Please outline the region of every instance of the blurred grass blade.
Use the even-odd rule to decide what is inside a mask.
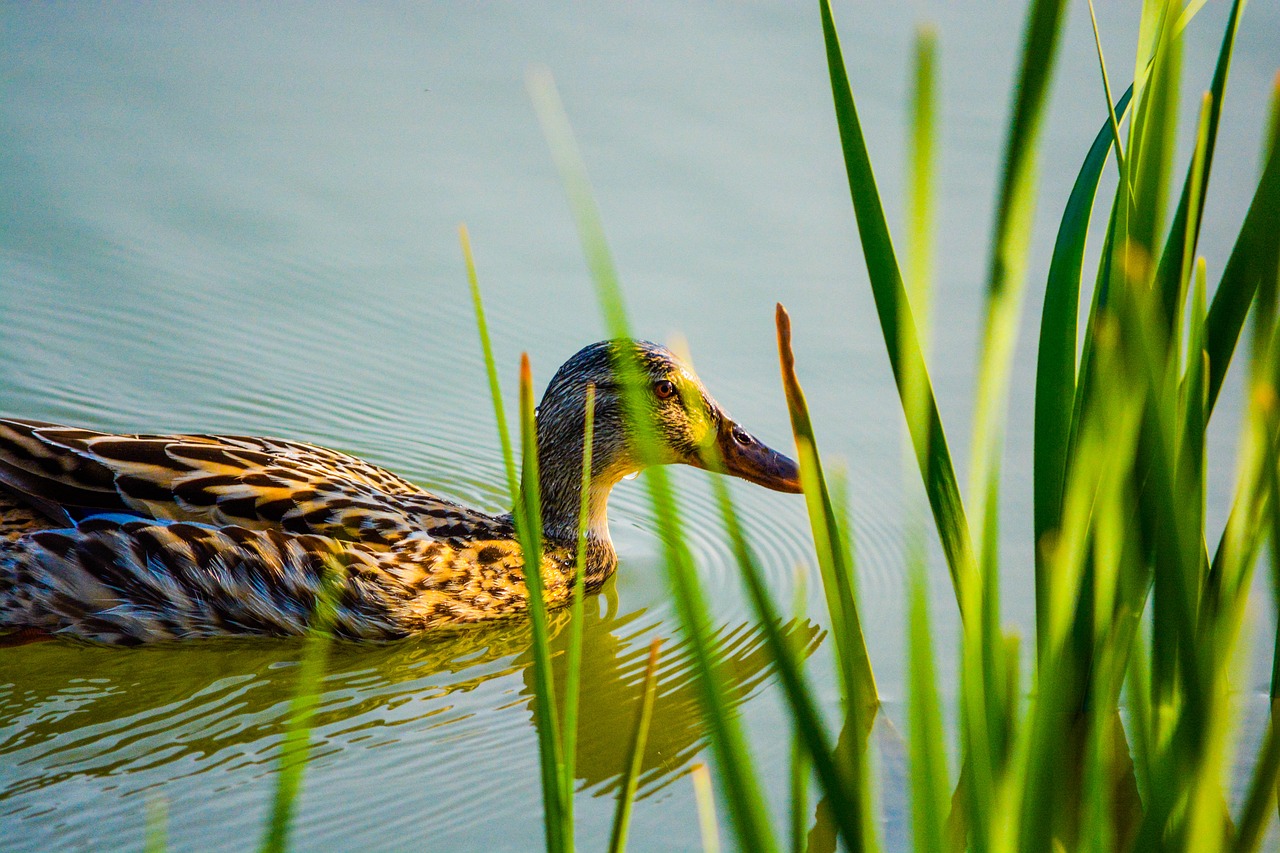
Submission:
[[[994,503],[997,490],[999,461],[1003,444],[1002,429],[1013,353],[1017,338],[1029,247],[1035,207],[1039,137],[1059,40],[1064,0],[1034,0],[1028,13],[1014,103],[1009,120],[987,284],[973,430],[969,499],[971,522],[982,534],[978,548],[984,577],[991,567],[986,555],[995,554],[995,547],[981,544],[999,513]]]
[[[866,800],[860,762],[842,763],[828,737],[816,703],[816,693],[801,671],[801,657],[783,634],[779,610],[767,590],[763,574],[747,543],[724,480],[718,477],[713,483],[726,527],[755,614],[771,656],[775,662],[797,735],[801,739],[813,764],[821,790],[832,805],[837,828],[850,851],[868,849],[863,829]],[[861,706],[851,697],[845,697],[846,707],[856,710]],[[860,729],[858,734],[859,746],[865,733]]]
[[[792,735],[790,789],[790,833],[792,853],[804,853],[807,846],[808,813],[809,809],[808,788],[812,765],[808,752],[805,735],[800,731],[798,715],[792,713]],[[798,566],[795,575],[795,591],[792,612],[793,624],[800,624],[806,617],[808,606],[807,588],[804,566]],[[797,663],[803,659],[804,651],[803,644],[797,632],[790,646],[791,660]],[[749,583],[764,589],[763,579],[756,572]],[[726,489],[720,491],[722,503],[728,501],[728,493]],[[755,569],[754,561],[747,560],[752,563],[750,569]]]
[[[1209,356],[1208,409],[1212,411],[1224,379],[1249,307],[1263,277],[1273,273],[1274,265],[1268,268],[1268,261],[1280,251],[1280,72],[1273,83],[1268,139],[1261,178],[1211,303],[1206,322],[1206,350]]]
[[[705,764],[697,764],[691,770],[691,776],[698,813],[703,853],[720,853],[719,833],[716,818],[714,797],[710,774]]]
[[[584,632],[584,607],[587,537],[590,505],[585,498],[590,492],[596,391],[594,384],[589,384],[585,393],[582,474],[579,494],[583,497],[580,504],[568,644],[565,660],[564,704],[562,732],[563,746],[563,765],[562,796],[566,825],[573,827],[574,793],[583,636]]]
[[[154,796],[148,798],[146,804],[146,825],[144,849],[145,853],[165,853],[168,847],[167,838],[167,829],[168,821],[166,801],[162,797]]]
[[[650,469],[647,477],[656,526],[662,535],[664,563],[683,631],[687,639],[708,733],[732,818],[731,823],[741,849],[773,851],[777,848],[747,744],[728,697],[718,653],[713,642],[710,614],[685,537],[667,472],[660,465]],[[554,84],[546,70],[532,70],[527,81],[537,115],[561,176],[611,337],[631,339],[622,296],[582,160]],[[653,426],[645,415],[634,358],[622,358],[615,366],[642,453],[651,452]]]
[[[946,827],[950,805],[950,785],[942,723],[942,709],[938,691],[922,554],[919,559],[912,561],[910,610],[907,643],[909,651],[909,688],[907,706],[909,725],[909,744],[913,839],[916,853],[942,853],[948,849]]]
[[[917,459],[963,617],[963,589],[970,583],[974,568],[972,545],[965,513],[931,383],[879,196],[849,83],[829,0],[821,0],[821,16],[836,117],[856,220],[881,328],[899,394],[905,405],[912,390],[907,385],[909,376],[921,377],[924,417],[907,421]]]
[[[651,643],[636,718],[618,797],[618,802],[611,834],[609,849],[612,853],[622,853],[626,848],[631,813],[638,784],[651,721],[656,689],[656,676],[661,638],[654,638]]]
[[[297,684],[290,706],[280,757],[277,779],[267,831],[259,849],[264,853],[282,853],[289,849],[289,837],[308,759],[311,727],[321,691],[331,640],[329,632],[345,569],[335,556],[328,556],[323,563],[321,583],[315,600],[312,621],[305,640],[298,668]]]
[[[915,45],[912,102],[910,194],[910,211],[908,219],[909,272],[908,279],[910,313],[901,314],[903,318],[914,317],[922,345],[923,358],[918,362],[908,359],[904,363],[909,366],[927,361],[931,327],[930,310],[930,294],[933,271],[934,186],[936,121],[937,34],[934,28],[925,26],[917,30]],[[913,377],[913,390],[905,396],[911,402],[907,409],[907,418],[919,420],[927,417],[922,391],[919,386],[923,377]],[[905,333],[899,330],[900,339]]]

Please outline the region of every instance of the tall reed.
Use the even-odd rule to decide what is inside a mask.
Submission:
[[[904,283],[861,128],[830,4],[821,0],[820,13],[836,117],[863,254],[908,430],[960,616],[957,775],[949,773],[935,654],[921,567],[913,568],[909,631],[910,751],[915,845],[922,850],[1158,849],[1253,850],[1262,842],[1274,804],[1280,745],[1273,716],[1263,736],[1243,801],[1229,814],[1226,776],[1234,733],[1230,684],[1257,560],[1271,542],[1274,600],[1280,603],[1280,449],[1280,341],[1275,308],[1280,254],[1280,123],[1275,98],[1263,169],[1252,204],[1209,299],[1209,262],[1196,252],[1242,2],[1232,6],[1212,83],[1202,100],[1195,145],[1172,217],[1167,217],[1185,28],[1203,3],[1144,2],[1132,86],[1116,102],[1098,37],[1102,126],[1066,202],[1044,285],[1036,374],[1034,473],[1035,664],[1025,685],[1016,638],[1000,626],[1001,557],[996,543],[1003,423],[1029,259],[1042,121],[1065,9],[1061,0],[1034,0],[1030,6],[1010,117],[990,254],[966,512],[927,366],[927,319],[931,206],[934,51],[932,36],[923,33],[918,47],[911,233],[915,260]],[[778,306],[780,357],[832,632],[844,717],[837,747],[800,661],[776,629],[781,611],[766,587],[725,488],[716,486],[726,527],[796,727],[797,767],[809,766],[848,850],[876,849],[880,845],[864,738],[879,705],[861,629],[842,513],[828,491],[790,347],[791,321]],[[705,638],[707,613],[666,478],[650,479],[682,627],[697,649],[706,723],[737,842],[745,850],[777,847],[741,730],[723,702],[722,676]],[[533,96],[564,180],[612,335],[627,334],[621,295],[576,148],[550,82],[538,75]],[[1225,529],[1206,539],[1206,430],[1249,315],[1244,413],[1233,500]],[[1111,201],[1082,340],[1078,343],[1085,247],[1101,174],[1112,150],[1121,176]]]

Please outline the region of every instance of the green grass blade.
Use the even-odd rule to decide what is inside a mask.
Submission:
[[[496,362],[493,353],[468,230],[463,224],[459,229],[459,236],[467,271],[469,283],[495,416],[510,496],[513,502],[518,501],[519,485],[514,458],[513,445],[509,431]]]
[[[731,824],[741,850],[776,850],[764,802],[741,727],[731,707],[712,634],[710,612],[684,535],[678,507],[666,471],[659,465],[649,470],[647,477],[656,524],[662,535],[664,563],[673,592],[680,623],[687,639],[710,740],[733,820]],[[580,153],[551,78],[544,70],[530,73],[528,83],[538,117],[561,176],[611,337],[630,338],[624,303]],[[643,416],[634,416],[644,410],[633,372],[637,369],[632,359],[624,359],[614,366],[620,380],[641,448],[652,447],[650,422]]]
[[[803,676],[799,655],[782,633],[780,613],[767,590],[763,574],[746,541],[725,483],[718,479],[714,485],[730,541],[766,644],[775,663],[797,734],[802,739],[817,776],[820,788],[832,805],[837,828],[850,850],[864,850],[874,846],[874,841],[866,838],[863,828],[866,809],[865,784],[860,762],[844,764],[837,759],[837,750],[832,747],[815,701],[815,691]],[[850,697],[845,701],[855,716],[854,725],[858,726],[860,745],[864,731],[856,717],[862,705]]]
[[[524,471],[523,487],[516,474],[513,450],[474,261],[467,229],[463,225],[459,231],[495,414],[517,529],[526,567],[541,565],[541,522],[532,380],[527,354],[522,356],[520,380],[521,430]],[[546,613],[540,572],[526,569],[525,578],[529,596],[529,610],[532,629],[535,691],[535,710],[544,803],[544,821],[547,849],[553,853],[571,850],[573,845],[572,810],[572,767],[566,767],[555,708]]]
[[[523,471],[521,491],[514,516],[523,554],[532,639],[534,699],[544,800],[546,840],[550,853],[567,850],[572,846],[573,828],[566,820],[563,783],[564,776],[563,755],[553,681],[542,565],[542,534],[536,424],[531,369],[527,354],[522,354],[519,385]]]
[[[1054,68],[1064,2],[1060,0],[1034,0],[1028,14],[1019,74],[1015,87],[1015,102],[1010,116],[988,276],[974,418],[969,503],[972,522],[980,532],[989,529],[998,513],[993,501],[1003,440],[1002,433],[1013,351],[1016,344],[1036,195],[1039,138],[1049,84]],[[979,543],[978,554],[994,554],[994,546],[988,548]],[[991,568],[982,566],[983,577]]]
[[[1196,251],[1204,205],[1215,149],[1220,116],[1236,37],[1245,0],[1234,0],[1225,30],[1209,92],[1208,113],[1203,123],[1206,141],[1198,163],[1194,161],[1185,178],[1176,210],[1170,227],[1169,238],[1162,253],[1158,279],[1163,283],[1166,315],[1173,316],[1178,292],[1178,281],[1184,280]],[[1177,273],[1174,265],[1183,272]]]
[[[1066,469],[1076,407],[1066,403],[1076,398],[1077,368],[1077,330],[1081,278],[1088,228],[1099,182],[1113,140],[1107,122],[1100,129],[1082,165],[1063,212],[1048,272],[1039,334],[1035,402],[1035,437],[1033,453],[1037,624],[1045,624],[1046,579],[1044,549],[1045,537],[1060,525]],[[1131,86],[1115,106],[1116,115],[1123,117],[1134,93]],[[1038,631],[1038,651],[1043,651]]]
[[[850,87],[829,1],[821,0],[821,15],[834,105],[855,216],[881,329],[899,393],[906,405],[909,399],[908,376],[921,377],[924,417],[907,420],[913,445],[962,614],[964,588],[970,584],[975,569],[971,538],[950,455],[915,324],[892,243]]]
[[[1093,0],[1088,0],[1088,5],[1104,90],[1104,94],[1108,109],[1108,122],[1111,129],[1116,152],[1117,165],[1122,178],[1125,174],[1123,145],[1119,128],[1119,113],[1113,97],[1098,25],[1094,7]]]
[[[790,819],[789,824],[792,853],[805,853],[807,846],[807,836],[809,805],[808,786],[813,764],[808,756],[805,737],[793,716],[790,774]],[[804,619],[808,609],[807,588],[803,566],[798,566],[795,575],[795,591],[792,610],[794,623],[798,624]],[[797,661],[803,659],[804,642],[796,634],[791,646],[792,660]],[[757,576],[754,584],[764,589],[763,579]],[[722,501],[728,498],[726,489]]]
[[[144,853],[165,853],[168,847],[167,838],[167,827],[168,823],[167,808],[164,799],[157,797],[151,797],[147,799],[146,810]]]
[[[910,746],[910,774],[914,849],[919,853],[942,853],[947,850],[946,827],[950,805],[950,778],[947,768],[946,747],[942,724],[942,711],[938,688],[922,555],[912,563],[910,611],[908,625],[909,674],[908,711]]]
[[[654,638],[651,644],[639,703],[616,809],[609,848],[612,853],[622,853],[626,848],[630,819],[647,741],[656,691],[656,678],[661,638]]]
[[[796,376],[789,315],[779,303],[775,314],[783,385],[796,442],[802,481],[836,644],[841,672],[841,679],[847,706],[858,710],[874,708],[878,703],[878,695],[852,588],[852,563],[848,552],[841,541],[840,527],[817,452],[816,442],[803,391]]]
[[[565,659],[564,705],[562,729],[563,757],[562,799],[566,826],[573,827],[573,809],[583,638],[587,535],[590,508],[587,500],[582,500],[579,514],[574,584],[572,597],[568,644]],[[594,385],[589,385],[585,394],[582,476],[579,493],[584,496],[589,494],[591,474],[596,390]]]
[[[1147,278],[1144,268],[1152,264],[1159,246],[1159,233],[1164,219],[1176,130],[1182,50],[1181,34],[1175,28],[1176,0],[1164,0],[1159,16],[1159,33],[1150,73],[1140,103],[1130,127],[1131,135],[1128,182],[1135,193],[1127,211],[1128,266],[1138,270],[1137,278]],[[1166,323],[1173,323],[1174,315],[1166,311]]]
[[[322,584],[316,598],[311,626],[305,639],[298,669],[297,684],[291,704],[280,756],[280,763],[267,830],[259,849],[264,853],[282,853],[289,849],[289,837],[309,755],[311,726],[318,704],[331,641],[328,628],[332,625],[336,600],[345,569],[334,556],[324,562]]]
[[[931,325],[930,310],[930,293],[933,274],[934,178],[935,169],[937,33],[932,27],[920,27],[916,36],[913,73],[910,190],[910,211],[908,219],[908,244],[910,248],[908,278],[911,313],[902,316],[914,318],[924,349],[923,361],[927,359]],[[907,410],[909,419],[926,417],[921,390],[917,389],[906,396],[912,403]],[[907,359],[906,365],[917,363]]]

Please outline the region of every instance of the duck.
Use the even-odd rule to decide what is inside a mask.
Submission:
[[[530,604],[525,564],[512,513],[490,514],[444,498],[358,457],[307,443],[262,437],[186,434],[117,434],[18,418],[0,418],[0,632],[30,638],[68,637],[100,644],[129,645],[225,636],[299,636],[315,628],[325,601],[324,630],[354,640],[390,640],[527,616]],[[555,372],[535,414],[543,547],[540,570],[546,607],[559,608],[573,600],[581,503],[587,502],[582,587],[597,592],[618,566],[609,532],[607,506],[613,486],[650,464],[686,464],[737,477],[779,492],[801,492],[796,462],[761,442],[726,413],[689,366],[660,344],[628,339],[597,342],[581,349]],[[622,357],[635,360],[643,407],[626,400],[614,370]],[[594,400],[589,487],[581,494],[588,392]],[[631,411],[652,418],[654,439],[641,454]]]

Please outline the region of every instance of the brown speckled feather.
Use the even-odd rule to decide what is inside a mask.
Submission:
[[[20,499],[0,494],[0,627],[33,629],[120,644],[232,634],[294,635],[304,633],[311,621],[323,568],[341,565],[343,577],[333,624],[335,633],[355,638],[382,639],[516,615],[528,608],[522,556],[509,521],[443,500],[391,473],[352,456],[302,443],[234,436],[113,435],[31,421],[0,419],[0,483]],[[542,567],[550,604],[564,603],[572,586],[572,560],[568,549],[550,544]],[[595,572],[588,585],[598,587],[608,572]]]
[[[0,481],[57,521],[70,521],[85,513],[123,511],[159,519],[318,534],[378,546],[389,546],[409,536],[449,535],[461,526],[478,533],[493,525],[491,517],[430,494],[396,475],[352,456],[308,444],[254,437],[190,435],[114,435],[32,421],[0,419]]]

